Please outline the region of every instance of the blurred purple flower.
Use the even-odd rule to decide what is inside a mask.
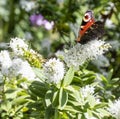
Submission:
[[[37,17],[36,21],[36,25],[40,26],[43,25],[43,17],[40,13]]]
[[[30,21],[32,24],[33,25],[39,26],[43,25],[43,16],[40,14],[36,15],[38,14],[34,14],[30,16]]]
[[[30,21],[32,24],[33,25],[38,26],[42,26],[42,25],[46,28],[44,29],[51,30],[53,28],[54,24],[54,22],[53,21],[49,22],[48,20],[44,19],[44,17],[40,14],[36,15],[38,14],[34,14],[30,16]]]
[[[47,30],[51,30],[53,28],[54,24],[54,22],[52,21],[50,22],[46,20],[43,21],[44,26]]]

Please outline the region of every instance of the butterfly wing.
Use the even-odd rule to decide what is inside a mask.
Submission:
[[[82,43],[80,44],[84,44],[91,40],[93,40],[93,39],[101,37],[104,33],[104,28],[103,23],[99,21],[95,22],[92,11],[89,10],[87,11],[86,12],[83,19],[80,29],[78,35],[77,42]]]
[[[80,42],[78,43],[84,44],[91,40],[93,40],[97,38],[99,38],[103,36],[105,32],[104,30],[104,26],[102,22],[98,21],[94,23],[84,34],[80,39]]]

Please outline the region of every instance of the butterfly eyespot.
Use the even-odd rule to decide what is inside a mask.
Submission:
[[[83,20],[86,22],[87,22],[91,19],[90,14],[86,13]]]
[[[88,19],[90,17],[87,15],[86,14],[85,19]]]

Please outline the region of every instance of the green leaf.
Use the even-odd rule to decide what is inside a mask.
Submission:
[[[94,108],[94,109],[103,108],[108,105],[106,104],[108,103],[103,102],[99,104],[96,104]]]
[[[112,78],[112,80],[114,83],[118,81],[119,81],[120,78]],[[118,85],[119,85],[119,84],[118,83]]]
[[[61,119],[61,116],[58,110],[56,108],[55,112],[54,119]]]
[[[80,108],[81,107],[77,107],[73,105],[66,105],[64,109],[64,110],[69,111],[75,113],[81,113]]]
[[[25,96],[21,96],[16,98],[13,100],[13,104],[18,105],[18,104],[22,104],[28,101],[27,98],[30,96],[26,95]]]
[[[58,108],[62,110],[66,105],[68,100],[68,93],[62,88],[60,88],[59,97],[59,107]]]
[[[88,109],[87,108],[87,112],[90,117],[94,116],[92,115],[92,111]]]
[[[52,107],[53,106],[50,106],[45,109],[45,114],[44,119],[54,119],[50,117],[53,117],[54,113],[54,111]],[[36,119],[40,119],[42,118],[38,118]]]
[[[82,84],[82,80],[81,80],[80,76],[74,76],[73,82],[75,83]]]
[[[102,108],[98,109],[97,108],[97,112],[99,112],[103,117],[106,116],[110,116],[110,114],[107,110],[106,108],[106,110]]]
[[[68,103],[70,103],[74,105],[75,106],[83,106],[83,103],[73,100],[69,100]]]
[[[8,91],[7,89],[5,93],[6,95],[7,100],[8,99],[12,99],[16,98],[18,91],[19,90],[12,89],[8,89]]]
[[[59,106],[59,91],[57,91],[59,90],[55,91],[53,95],[52,102],[53,106],[55,107]]]
[[[98,75],[97,78],[98,79],[101,81],[101,79],[103,83],[106,84],[108,83],[108,81],[105,76],[102,75]]]
[[[81,119],[82,118],[82,114],[77,114],[77,119]]]
[[[87,99],[88,99],[88,102],[91,108],[93,108],[96,104],[96,102],[95,104],[96,100],[94,96],[90,95],[89,95]]]
[[[71,83],[74,76],[74,71],[75,71],[73,67],[70,67],[70,68],[66,74],[66,75],[63,81],[62,85],[63,87],[67,86]]]
[[[82,105],[82,103],[80,95],[80,92],[77,88],[77,90],[73,87],[75,86],[68,86],[64,88],[68,93],[69,99],[69,101],[74,101],[79,103],[79,105]]]
[[[42,70],[38,68],[33,67],[32,69],[33,69],[37,77],[42,81],[44,81],[46,79],[44,75],[43,74]]]
[[[112,77],[113,73],[113,69],[112,68],[108,74],[107,79],[108,80],[110,81]]]
[[[36,81],[32,83],[29,88],[31,92],[37,96],[44,98],[43,97],[45,96],[46,92],[48,89],[45,84],[38,81]]]
[[[111,19],[114,24],[118,25],[119,23],[117,17],[116,19],[116,15],[117,14],[113,13]]]
[[[46,93],[45,97],[45,101],[46,107],[48,107],[52,104],[51,100],[53,95],[51,90],[48,90]]]
[[[6,111],[9,111],[12,107],[12,102],[8,101],[3,101],[5,102],[2,102],[0,106],[1,108],[2,109]]]

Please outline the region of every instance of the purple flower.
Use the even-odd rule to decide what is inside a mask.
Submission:
[[[40,26],[43,25],[43,17],[40,13],[37,17],[36,21],[36,25]]]
[[[30,16],[30,21],[32,24],[33,25],[39,26],[43,25],[43,16],[40,14],[36,15],[38,14],[34,14]]]
[[[52,21],[50,22],[46,20],[43,21],[44,26],[47,30],[51,30],[53,28],[54,24],[54,22]]]
[[[50,30],[53,28],[54,24],[54,22],[53,21],[49,22],[48,20],[44,19],[44,17],[40,14],[36,15],[38,14],[34,14],[30,16],[30,23],[31,21],[32,25],[39,26],[44,26],[45,29]]]

